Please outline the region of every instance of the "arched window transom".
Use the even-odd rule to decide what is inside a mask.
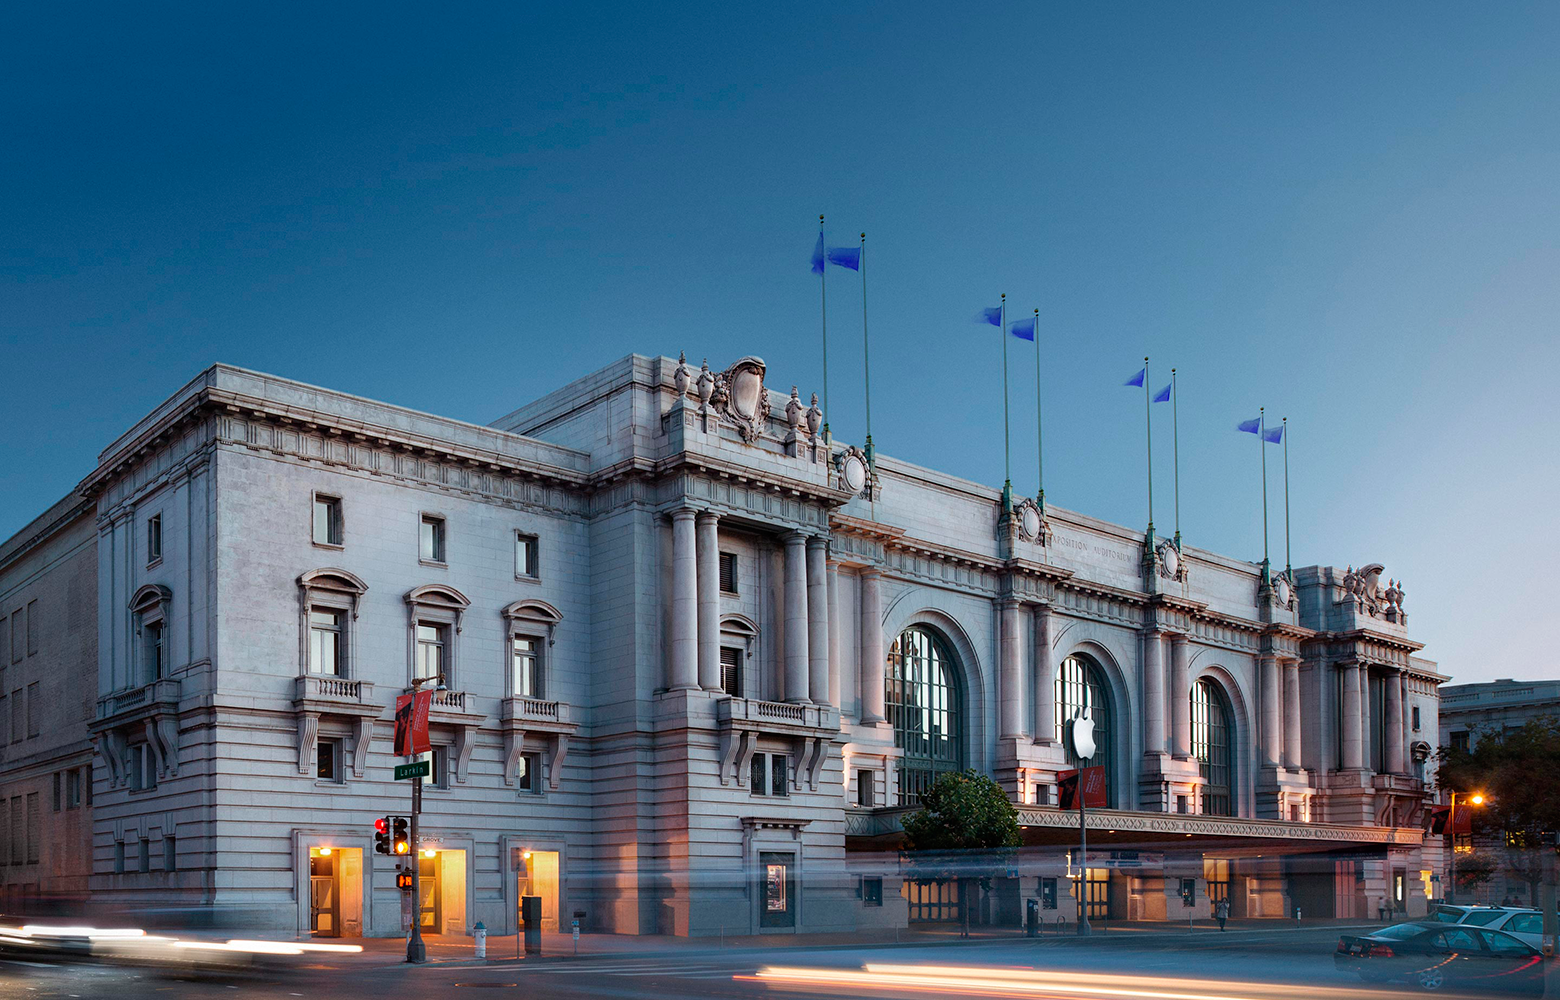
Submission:
[[[932,785],[942,773],[963,769],[963,700],[955,659],[944,637],[924,626],[912,626],[900,634],[888,652],[885,703],[897,746],[903,748],[899,794],[900,804],[916,804],[921,793]]]

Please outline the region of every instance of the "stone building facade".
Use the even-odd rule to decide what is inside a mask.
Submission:
[[[1440,676],[1409,635],[1402,590],[1376,566],[1303,568],[1287,575],[1023,498],[1005,507],[1000,491],[822,438],[818,404],[770,389],[763,361],[744,357],[721,371],[635,354],[480,427],[226,366],[211,367],[110,444],[67,507],[94,575],[97,601],[72,606],[93,622],[56,681],[84,692],[74,731],[32,771],[9,749],[0,784],[8,800],[70,762],[93,762],[89,857],[57,862],[103,903],[196,910],[287,934],[397,935],[403,926],[393,858],[373,854],[372,820],[407,811],[409,784],[392,780],[391,707],[416,677],[440,675],[418,859],[428,886],[419,908],[428,931],[513,930],[519,895],[540,894],[547,925],[626,933],[723,934],[841,930],[952,918],[958,905],[945,886],[904,883],[897,855],[900,816],[940,773],[969,768],[996,778],[1018,805],[1026,846],[978,906],[977,919],[1013,921],[1026,897],[1064,914],[1078,875],[1095,919],[1186,919],[1227,894],[1237,915],[1360,915],[1384,902],[1422,913],[1439,846],[1422,842],[1421,730],[1435,732]],[[1055,807],[1058,772],[1072,766],[1069,719],[1086,704],[1097,718],[1111,808],[1090,814],[1090,855],[1075,858],[1076,816]],[[2,555],[0,598],[26,606],[21,556]],[[64,562],[36,569],[48,587],[70,589]]]

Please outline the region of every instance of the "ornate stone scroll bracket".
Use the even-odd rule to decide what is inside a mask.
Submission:
[[[148,719],[148,733],[157,755],[159,777],[176,777],[178,773],[179,757],[178,720],[168,715],[159,715],[154,722]]]
[[[757,745],[756,733],[749,731],[741,731],[740,737],[741,741],[737,758],[735,774],[739,787],[747,787],[750,773],[752,759],[756,751]]]
[[[512,728],[505,732],[504,778],[506,785],[513,787],[517,786],[520,762],[523,752],[525,733],[522,729]]]
[[[351,766],[354,778],[363,778],[366,767],[366,761],[372,738],[374,719],[360,716],[354,721],[354,748]]]
[[[466,783],[469,763],[476,742],[477,726],[473,725],[463,725],[456,728],[453,759],[454,767],[454,776],[457,783]]]
[[[318,735],[320,716],[315,713],[300,713],[297,717],[298,753],[297,763],[299,775],[306,775],[310,773],[310,766],[314,761],[314,757]]]
[[[553,747],[548,766],[548,781],[550,789],[557,790],[560,784],[564,762],[567,756],[569,744],[569,735],[560,733],[553,736]]]

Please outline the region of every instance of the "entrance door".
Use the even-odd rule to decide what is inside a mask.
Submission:
[[[339,895],[337,888],[334,856],[321,856],[316,852],[310,856],[310,927],[312,936],[336,937],[341,935],[339,915]]]
[[[440,932],[441,914],[441,896],[438,875],[439,866],[437,857],[430,858],[419,855],[417,861],[419,868],[420,910],[420,925],[423,932],[436,934]]]
[[[1086,869],[1086,914],[1089,920],[1106,920],[1110,918],[1109,892],[1110,882],[1110,869]]]
[[[759,903],[760,907],[759,920],[760,928],[794,928],[796,921],[796,908],[794,866],[795,855],[791,853],[760,852],[760,865]]]
[[[519,876],[519,889],[517,899],[528,894],[541,897],[541,922],[543,931],[559,932],[560,870],[560,854],[555,851],[525,851],[523,857],[523,870]],[[517,912],[516,926],[521,926]]]

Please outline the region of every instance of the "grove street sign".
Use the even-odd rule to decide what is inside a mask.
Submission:
[[[431,776],[430,761],[424,760],[406,764],[396,765],[394,769],[394,778],[397,780]]]

